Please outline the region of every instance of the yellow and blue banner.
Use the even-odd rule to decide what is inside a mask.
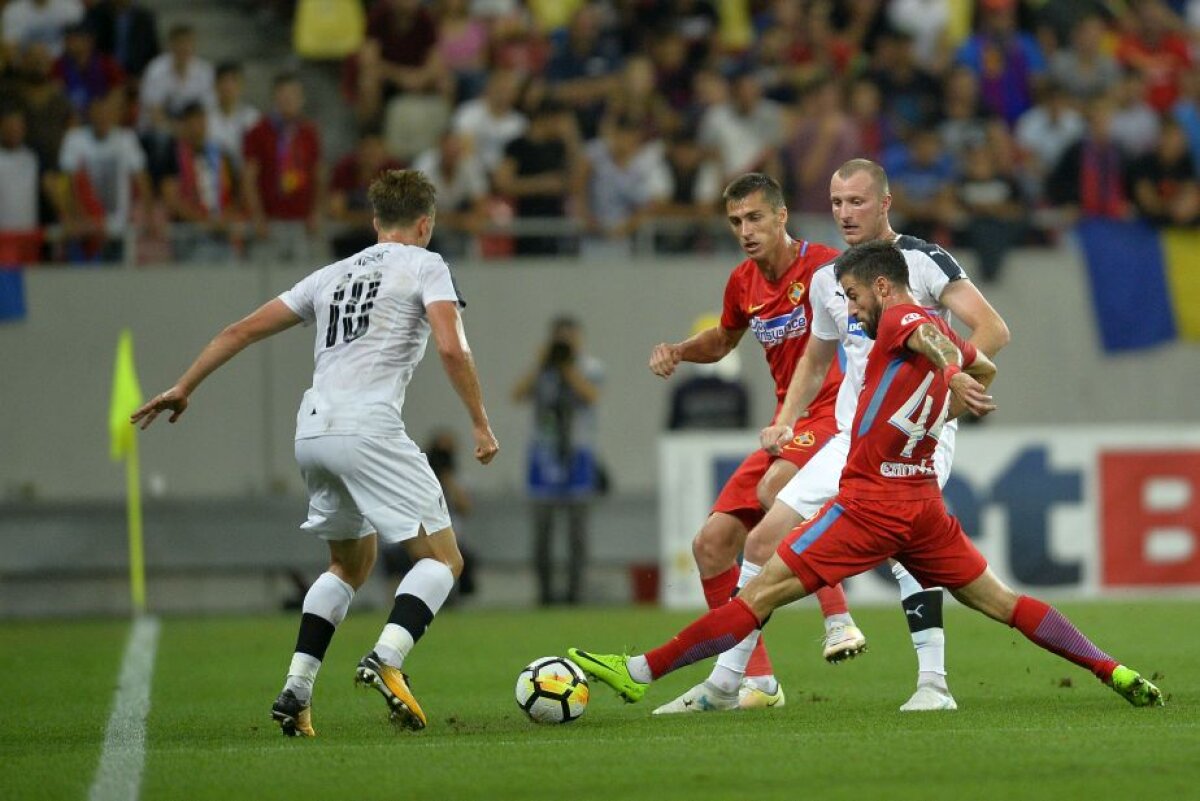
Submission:
[[[1106,352],[1115,352],[1142,349],[1179,339],[1200,340],[1200,231],[1191,229],[1157,229],[1143,222],[1090,219],[1078,223],[1077,232],[1085,258],[1101,341]]]

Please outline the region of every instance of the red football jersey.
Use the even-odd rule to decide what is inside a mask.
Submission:
[[[783,401],[796,366],[809,339],[813,314],[808,291],[814,271],[837,257],[839,251],[821,244],[800,240],[797,257],[778,281],[767,281],[752,259],[746,259],[733,270],[726,285],[721,325],[728,330],[749,330],[762,346],[776,386],[777,402]],[[842,375],[839,360],[835,359],[818,394],[809,407],[809,417],[832,413]]]
[[[842,473],[839,494],[848,498],[903,500],[938,497],[940,491],[932,457],[949,408],[950,394],[943,375],[926,357],[908,349],[905,344],[910,335],[924,323],[933,323],[961,349],[964,367],[976,360],[977,348],[962,339],[942,318],[917,305],[906,304],[890,307],[881,314],[874,346],[868,355],[863,386],[851,432],[852,439],[846,465]]]

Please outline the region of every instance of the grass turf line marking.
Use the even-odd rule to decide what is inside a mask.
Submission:
[[[150,705],[150,691],[160,627],[158,619],[151,617],[139,617],[134,621],[126,648],[99,764],[89,792],[89,801],[136,801],[139,794],[145,754],[145,721]]]

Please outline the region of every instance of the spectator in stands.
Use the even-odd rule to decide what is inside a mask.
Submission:
[[[783,113],[781,105],[763,97],[759,78],[751,71],[745,71],[733,79],[729,101],[708,108],[700,122],[699,140],[715,154],[726,180],[746,172],[757,171],[778,174],[778,150],[784,136]]]
[[[859,44],[835,27],[833,20],[836,8],[829,0],[816,0],[805,7],[788,2],[777,2],[773,7],[773,14],[784,23],[791,34],[790,59],[795,68],[793,78],[800,86],[830,75],[845,76],[850,74],[861,52]]]
[[[909,132],[933,125],[938,118],[941,93],[940,84],[934,76],[919,66],[914,57],[912,39],[902,33],[886,33],[879,38],[868,77],[880,88],[889,129],[899,138],[906,138]]]
[[[938,125],[938,131],[945,149],[952,157],[956,165],[961,165],[969,148],[983,144],[986,138],[987,122],[980,99],[978,79],[974,72],[964,66],[953,67],[946,78],[942,108],[942,118]]]
[[[66,28],[64,53],[55,61],[53,75],[62,84],[64,91],[76,114],[81,118],[85,115],[92,101],[125,84],[125,74],[114,59],[96,50],[92,31],[81,22]]]
[[[1027,232],[1026,216],[1020,188],[1015,181],[1001,172],[987,143],[982,142],[969,147],[965,155],[962,177],[954,184],[956,210],[959,217],[956,224],[957,241],[975,250],[978,259],[980,279],[987,283],[999,278],[1008,251],[1022,242]]]
[[[688,253],[706,250],[711,247],[710,222],[717,218],[719,200],[723,187],[720,170],[705,152],[693,135],[683,130],[671,135],[667,141],[665,154],[666,180],[663,197],[651,204],[651,213],[656,219],[666,221],[667,225],[659,225],[655,240],[655,251],[673,253]]]
[[[19,53],[34,45],[42,45],[47,48],[52,58],[57,58],[63,50],[65,28],[81,21],[84,15],[84,5],[78,0],[11,0],[3,8],[0,23],[4,46],[12,53]]]
[[[981,17],[978,30],[962,45],[957,54],[957,61],[971,69],[979,78],[983,103],[988,112],[1001,117],[1011,126],[1024,111],[1032,106],[1036,84],[1046,69],[1046,63],[1040,47],[1032,35],[1020,30],[1017,25],[1017,0],[980,0]]]
[[[878,163],[884,163],[886,152],[896,143],[896,136],[889,119],[883,114],[884,101],[879,86],[867,77],[859,77],[852,82],[849,89],[848,112],[858,135],[860,146],[860,155]]]
[[[34,45],[26,50],[22,62],[17,93],[20,102],[25,111],[27,127],[27,142],[37,155],[43,170],[53,171],[57,169],[58,159],[66,132],[71,123],[73,111],[60,83],[54,80],[52,72],[54,61],[45,45]]]
[[[582,351],[582,329],[577,320],[562,315],[552,321],[548,341],[540,348],[535,365],[519,379],[512,393],[515,402],[532,404],[532,428],[528,452],[528,491],[533,505],[534,561],[539,587],[539,602],[543,605],[564,602],[577,605],[582,599],[587,546],[588,506],[599,490],[595,404],[599,397],[604,371],[602,363]],[[556,513],[564,513],[567,519],[569,547],[566,595],[554,592],[554,565],[551,546]]]
[[[244,79],[242,66],[235,62],[224,62],[216,67],[215,88],[216,102],[208,108],[207,117],[209,137],[219,144],[225,152],[231,153],[237,162],[241,164],[243,144],[246,133],[258,123],[262,116],[258,109],[243,101]]]
[[[422,6],[420,0],[381,0],[370,7],[367,24],[367,36],[359,52],[347,60],[344,76],[348,95],[353,98],[360,123],[375,123],[388,99],[399,93],[440,94],[450,98],[453,91],[453,81],[441,62],[437,47],[438,37],[436,21],[430,11]]]
[[[427,175],[437,192],[437,226],[429,248],[447,257],[460,257],[467,254],[471,237],[480,231],[487,219],[487,202],[489,195],[489,183],[487,173],[481,160],[472,149],[470,139],[453,132],[445,132],[436,147],[419,154],[411,166]]]
[[[694,72],[688,68],[686,43],[680,34],[673,32],[667,32],[653,37],[649,44],[649,53],[654,65],[657,93],[675,113],[681,114],[687,111],[693,104],[693,80]]]
[[[140,87],[139,129],[160,137],[169,133],[171,120],[185,107],[195,102],[209,108],[215,102],[213,65],[196,55],[196,35],[191,25],[181,24],[170,28],[167,39],[168,50],[152,60],[144,71]]]
[[[650,211],[652,204],[665,198],[667,194],[663,148],[660,140],[646,141],[639,121],[629,116],[620,116],[606,124],[601,136],[585,145],[576,188],[579,213],[590,235],[586,244],[589,251],[628,255],[631,238]]]
[[[644,55],[634,54],[627,58],[614,83],[612,92],[605,105],[604,120],[611,120],[621,117],[632,120],[638,124],[647,136],[657,137],[676,126],[676,115],[657,90],[654,64],[652,60]]]
[[[1180,98],[1172,109],[1172,118],[1180,124],[1187,136],[1193,161],[1200,168],[1200,66],[1194,66],[1182,77]]]
[[[135,194],[138,207],[137,219],[150,221],[153,194],[146,167],[146,156],[133,130],[119,126],[124,101],[120,89],[93,101],[88,113],[89,124],[69,130],[64,139],[57,165],[68,181],[55,196],[67,241],[68,259],[75,261],[110,261],[123,257],[123,239],[133,232]]]
[[[243,144],[245,196],[258,243],[259,256],[301,260],[306,258],[310,237],[317,232],[319,212],[321,142],[317,126],[303,114],[305,101],[304,87],[295,73],[282,73],[273,80],[272,111],[247,133]]]
[[[1061,209],[1069,218],[1090,217],[1126,219],[1130,214],[1126,183],[1126,163],[1122,150],[1112,137],[1113,103],[1107,97],[1091,101],[1087,109],[1087,131],[1082,139],[1067,149],[1050,175],[1046,184],[1046,196],[1050,204]]]
[[[453,77],[455,85],[454,98],[458,102],[474,98],[482,91],[487,73],[488,61],[489,32],[485,22],[472,13],[469,0],[438,0],[434,7],[438,32],[437,49],[441,62]]]
[[[1035,29],[1047,56],[1057,55],[1072,45],[1072,41],[1081,28],[1090,25],[1092,21],[1099,22],[1101,36],[1110,25],[1116,5],[1108,0],[1042,0],[1038,3],[1027,5],[1036,6]],[[1092,94],[1083,100],[1097,95]]]
[[[829,178],[842,164],[862,154],[858,133],[852,120],[843,107],[843,91],[841,82],[831,77],[807,87],[801,100],[793,129],[782,150],[784,183],[789,195],[788,211],[804,216],[797,222],[806,239],[827,244],[840,244],[839,231],[830,216]]]
[[[375,243],[378,238],[372,223],[373,215],[367,192],[371,182],[386,170],[399,169],[403,166],[391,159],[386,150],[383,138],[379,132],[370,130],[361,135],[354,151],[341,158],[333,168],[328,199],[328,218],[340,228],[331,238],[334,257],[338,259],[346,258]],[[443,221],[439,212],[438,225],[442,225]]]
[[[1144,80],[1145,99],[1156,112],[1162,113],[1169,110],[1178,97],[1180,75],[1190,67],[1192,62],[1187,36],[1178,30],[1179,20],[1161,0],[1142,0],[1133,7],[1133,13],[1129,16],[1127,29],[1119,41],[1116,53],[1117,59],[1125,68],[1138,72]]]
[[[135,80],[139,79],[151,61],[160,54],[157,22],[154,12],[135,0],[100,0],[89,6],[84,21],[93,32],[97,50],[115,59],[125,72]]]
[[[603,28],[600,9],[593,4],[584,4],[575,12],[566,28],[551,35],[551,56],[543,73],[554,98],[568,106],[576,114],[581,134],[586,141],[597,135],[606,100],[612,91],[620,64],[621,55],[618,42]]]
[[[36,261],[39,256],[41,237],[39,227],[39,205],[41,194],[42,174],[36,153],[26,144],[25,116],[21,107],[6,99],[0,109],[0,185],[4,188],[0,195],[0,265]]]
[[[1097,98],[1110,92],[1120,79],[1120,68],[1116,60],[1105,48],[1107,25],[1104,18],[1097,14],[1090,14],[1081,19],[1070,35],[1070,47],[1060,49],[1051,60],[1049,74],[1051,81],[1061,86],[1069,96],[1084,102]]]
[[[887,168],[893,198],[892,209],[903,221],[899,226],[905,233],[930,241],[944,240],[944,230],[954,219],[953,193],[956,176],[951,158],[943,152],[938,134],[933,129],[914,132],[907,146]]]
[[[684,44],[687,65],[693,70],[709,62],[719,49],[719,27],[720,19],[715,3],[710,0],[662,0],[643,5],[638,20],[645,30],[678,35]]]
[[[1161,128],[1159,115],[1146,101],[1145,81],[1139,73],[1131,71],[1124,74],[1112,94],[1115,104],[1111,127],[1112,137],[1123,150],[1127,158],[1137,158],[1153,149],[1158,140]]]
[[[1197,180],[1196,166],[1189,152],[1186,135],[1182,127],[1172,119],[1164,123],[1159,142],[1155,150],[1132,163],[1129,168],[1129,180],[1132,199],[1139,215],[1155,226],[1194,226],[1200,223],[1200,184]]]
[[[918,65],[933,74],[942,74],[947,69],[951,55],[947,46],[947,31],[951,18],[951,0],[892,0],[887,5],[887,17],[892,28],[905,33],[912,39],[914,56]]]
[[[489,174],[499,166],[507,145],[526,131],[529,123],[528,118],[515,108],[519,86],[519,77],[513,70],[495,69],[488,76],[483,95],[459,105],[452,118],[451,127],[454,132],[466,138]]]
[[[566,216],[566,203],[578,163],[580,147],[578,130],[574,115],[556,101],[546,100],[532,113],[529,129],[507,145],[504,157],[494,175],[495,190],[512,201],[517,219],[544,218],[559,220]],[[521,235],[515,238],[516,253],[520,255],[553,255],[568,249],[561,235]]]
[[[184,224],[171,227],[172,256],[177,260],[216,263],[232,258],[240,241],[235,225],[245,219],[242,197],[243,188],[237,160],[222,144],[209,135],[205,110],[199,103],[192,103],[181,111],[176,124],[177,133],[167,150],[159,185],[160,193],[171,222]]]
[[[1026,190],[1032,197],[1042,197],[1044,180],[1067,149],[1084,135],[1086,124],[1082,113],[1071,104],[1070,99],[1061,86],[1052,81],[1043,86],[1040,102],[1026,112],[1018,119],[1015,132]]]

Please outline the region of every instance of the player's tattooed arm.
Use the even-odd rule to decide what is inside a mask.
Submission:
[[[962,365],[963,355],[953,341],[932,324],[927,323],[920,326],[907,338],[906,345],[910,350],[922,354],[938,369],[949,374],[947,381],[951,394],[950,418],[956,417],[967,409],[978,416],[983,416],[996,409],[991,396],[987,394],[987,388],[995,377],[996,367],[981,350],[977,350],[975,359],[968,365]]]

